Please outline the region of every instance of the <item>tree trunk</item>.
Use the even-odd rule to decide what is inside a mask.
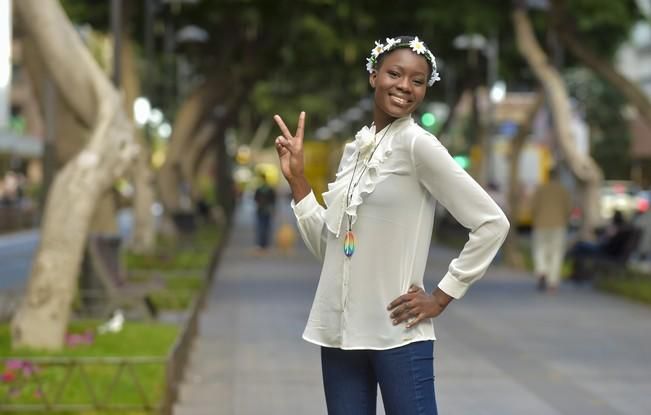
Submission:
[[[158,174],[158,183],[161,200],[167,215],[180,210],[179,182],[182,178],[180,160],[181,156],[187,148],[189,141],[194,139],[194,135],[197,134],[202,121],[208,111],[212,111],[214,106],[227,91],[228,81],[219,82],[212,78],[198,87],[182,104],[176,116],[171,137],[166,152],[166,159]]]
[[[34,260],[26,294],[11,322],[12,346],[45,349],[60,349],[63,345],[72,302],[77,286],[77,277],[90,221],[98,199],[128,167],[138,152],[138,147],[133,138],[133,129],[124,111],[121,98],[84,46],[58,2],[51,0],[21,0],[15,4],[17,14],[28,34],[34,41],[44,64],[62,96],[73,111],[93,132],[85,148],[63,167],[54,180],[45,208],[40,243]]]
[[[133,252],[140,253],[149,253],[153,252],[156,246],[156,234],[155,217],[151,209],[155,199],[154,186],[154,176],[148,159],[139,154],[133,169],[132,178],[135,190],[133,198],[133,233],[128,245]],[[149,150],[144,152],[149,155]]]
[[[571,110],[567,90],[559,73],[550,63],[535,37],[531,23],[525,11],[521,8],[516,8],[512,15],[519,52],[526,60],[546,92],[552,112],[555,135],[566,162],[575,176],[582,184],[584,189],[583,206],[583,221],[580,232],[581,238],[590,239],[594,237],[594,230],[599,222],[599,187],[603,177],[601,170],[591,157],[580,154],[577,149],[571,130]]]
[[[223,209],[227,219],[230,219],[235,206],[235,200],[234,185],[231,172],[231,161],[228,156],[225,141],[225,133],[224,129],[220,129],[220,133],[216,138],[216,176],[216,192],[218,203]]]
[[[515,267],[520,268],[524,268],[524,258],[520,249],[520,244],[518,230],[516,224],[518,216],[518,209],[521,196],[519,174],[520,156],[527,137],[530,133],[533,122],[544,101],[544,94],[539,91],[532,106],[528,110],[524,120],[519,127],[516,135],[511,141],[509,164],[508,210],[510,218],[511,226],[505,242],[505,257],[508,264]]]
[[[131,237],[128,243],[131,250],[138,253],[150,253],[155,249],[156,233],[155,217],[152,212],[151,208],[155,200],[154,175],[150,163],[151,152],[149,146],[142,134],[138,131],[135,137],[140,146],[141,150],[129,174],[134,187],[133,202],[133,227]],[[140,93],[140,84],[133,46],[133,42],[123,32],[122,53],[122,86],[124,93],[125,107],[131,121],[133,121],[133,103]]]
[[[215,122],[209,121],[199,128],[196,136],[190,144],[188,149],[181,157],[179,162],[184,179],[191,185],[191,195],[195,202],[199,192],[195,188],[195,175],[197,163],[203,149],[213,141],[217,127]]]
[[[57,99],[54,109],[55,113],[54,130],[55,141],[49,150],[53,148],[56,153],[56,159],[55,166],[63,166],[79,153],[87,143],[92,132],[91,127],[83,121],[68,100]],[[94,233],[117,233],[116,212],[116,202],[112,192],[107,190],[107,193],[101,196],[101,203],[97,203],[97,211],[92,214],[90,231]],[[44,63],[34,39],[26,38],[25,43],[25,62],[31,77],[39,80],[38,84],[45,82],[50,76]],[[45,105],[44,87],[40,86],[36,91],[39,101]],[[56,97],[62,97],[64,92],[60,87],[55,85]],[[84,96],[79,98],[86,99]]]
[[[613,65],[606,60],[601,58],[578,39],[574,31],[569,25],[565,23],[567,19],[567,14],[565,10],[564,1],[553,0],[552,16],[553,26],[561,41],[575,57],[609,83],[623,95],[632,105],[636,107],[640,115],[645,121],[647,125],[651,126],[651,102],[639,85],[631,81],[617,71]]]

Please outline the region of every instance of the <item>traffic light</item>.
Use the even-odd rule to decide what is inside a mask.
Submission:
[[[453,157],[456,162],[465,170],[469,168],[471,163],[470,158],[466,155],[457,155]]]
[[[437,120],[435,115],[431,112],[426,112],[421,115],[421,123],[426,129],[431,130],[433,129],[436,124]]]

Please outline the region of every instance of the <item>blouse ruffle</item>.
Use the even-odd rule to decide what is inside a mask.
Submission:
[[[357,220],[357,208],[363,204],[367,196],[373,192],[377,185],[383,182],[390,174],[381,167],[393,152],[393,138],[406,126],[410,125],[413,121],[410,115],[396,120],[390,126],[392,131],[388,131],[386,136],[371,158],[367,163],[368,167],[359,180],[358,186],[352,192],[350,205],[346,206],[346,194],[350,185],[351,177],[355,168],[358,152],[355,141],[345,145],[340,168],[336,175],[335,180],[328,184],[328,190],[322,194],[327,207],[325,214],[325,222],[329,231],[339,238],[342,222],[346,214],[350,216],[352,225]],[[358,162],[356,176],[364,167],[364,162]],[[382,131],[376,134],[376,139],[380,139]]]

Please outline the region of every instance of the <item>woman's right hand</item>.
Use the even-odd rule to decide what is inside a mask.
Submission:
[[[297,181],[304,179],[304,166],[303,143],[305,116],[305,112],[301,112],[299,116],[297,129],[294,135],[290,133],[282,118],[278,115],[274,115],[274,119],[283,134],[278,136],[275,141],[275,146],[278,153],[282,173],[286,179],[290,184]]]

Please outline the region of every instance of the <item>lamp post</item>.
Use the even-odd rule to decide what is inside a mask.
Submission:
[[[480,153],[475,153],[477,156],[473,167],[478,182],[482,185],[486,185],[488,177],[492,173],[490,168],[491,148],[490,137],[487,137],[486,126],[482,121],[479,109],[479,98],[477,92],[480,83],[477,72],[478,60],[478,52],[482,52],[487,60],[487,71],[486,82],[491,89],[496,83],[498,75],[498,43],[497,38],[494,34],[488,41],[483,35],[474,33],[458,35],[454,40],[453,44],[456,49],[468,50],[468,62],[472,70],[472,76],[473,80],[472,85],[473,100],[472,113],[472,121],[476,138],[476,148]],[[490,101],[488,111],[488,124],[491,125],[494,106],[492,101]]]
[[[9,123],[9,109],[11,77],[12,62],[11,57],[12,25],[11,0],[0,0],[0,129],[6,128]]]
[[[113,81],[115,86],[119,89],[121,84],[121,58],[122,36],[122,0],[111,0],[111,29],[113,36]]]

